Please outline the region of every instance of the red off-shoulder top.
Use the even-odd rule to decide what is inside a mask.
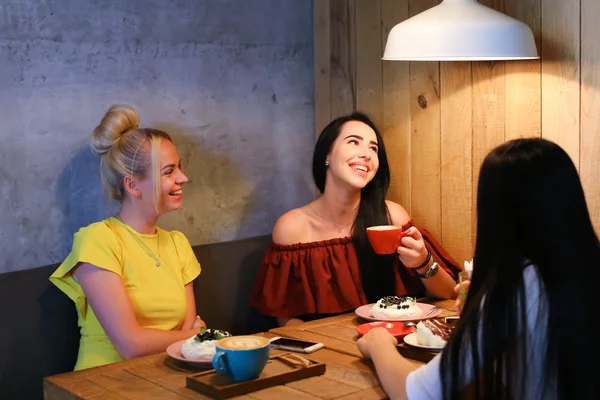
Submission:
[[[358,259],[352,237],[343,237],[329,240],[289,245],[281,245],[273,242],[264,257],[251,293],[250,305],[265,315],[276,317],[293,317],[309,315],[326,315],[347,312],[368,303],[363,291]],[[397,257],[394,257],[396,295],[418,295],[426,292],[420,278],[402,264]],[[456,262],[442,247],[428,231],[418,227],[434,258],[443,269],[455,279],[460,269]]]

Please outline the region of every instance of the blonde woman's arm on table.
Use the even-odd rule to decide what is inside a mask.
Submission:
[[[198,329],[202,327],[206,328],[206,323],[202,320],[200,316],[196,314],[196,308],[195,297],[193,287],[193,281],[185,285],[186,300],[187,306],[187,310],[185,319],[181,326],[180,330],[184,331],[194,329]]]
[[[163,352],[172,343],[189,338],[199,333],[199,329],[174,330],[174,331],[146,328],[141,327],[136,319],[134,309],[121,277],[115,273],[95,266],[88,263],[80,263],[76,268],[74,276],[81,286],[91,307],[110,340],[118,352],[127,359]],[[189,308],[190,300],[188,295],[188,314],[184,323],[189,325],[190,312]],[[186,295],[190,290],[193,302],[193,290],[186,285]],[[195,304],[193,310],[195,320]]]

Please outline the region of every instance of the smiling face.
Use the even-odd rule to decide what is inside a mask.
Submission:
[[[334,142],[326,159],[329,165],[327,172],[326,182],[334,182],[352,187],[361,190],[374,178],[379,166],[378,151],[378,142],[376,134],[373,129],[364,123],[359,121],[348,121],[341,127],[340,132],[337,138]]]
[[[153,181],[152,174],[149,169],[146,177],[138,182],[137,186],[143,200],[143,207],[158,213],[160,215],[180,208],[181,204],[183,185],[188,182],[188,178],[184,173],[181,166],[181,161],[173,143],[168,140],[163,139],[160,144],[159,157],[159,178],[158,182],[159,190],[158,198],[156,200],[156,209],[154,202],[154,195],[155,187]]]

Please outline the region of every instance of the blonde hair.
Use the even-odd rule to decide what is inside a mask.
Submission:
[[[160,199],[160,147],[162,138],[172,142],[171,137],[165,132],[149,128],[137,128],[140,120],[138,112],[132,107],[127,105],[113,105],[108,110],[97,127],[93,130],[90,146],[93,153],[101,157],[100,171],[103,188],[105,192],[110,198],[122,201],[126,195],[124,184],[124,179],[127,175],[140,180],[146,178],[151,173],[154,192],[153,200],[157,209],[157,199]]]

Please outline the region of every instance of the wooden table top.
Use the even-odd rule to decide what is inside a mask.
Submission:
[[[45,400],[80,399],[98,400],[127,399],[133,400],[142,399],[208,399],[210,398],[186,387],[186,376],[203,370],[191,369],[184,364],[172,359],[166,353],[162,353],[94,368],[52,376],[44,379],[44,396]],[[306,356],[312,359],[327,363],[325,375],[309,378],[231,398],[234,399],[253,399],[257,400],[286,399],[299,399],[303,400],[326,399],[354,400],[363,399],[383,399],[387,396],[380,386],[371,362],[329,349],[323,349]],[[271,333],[259,334],[266,337],[275,337]],[[273,356],[282,351],[272,350]]]
[[[323,342],[327,347],[306,356],[309,358],[326,363],[326,371],[324,375],[309,378],[239,396],[233,399],[245,399],[266,400],[283,398],[308,400],[323,399],[357,400],[362,399],[383,399],[387,397],[380,385],[371,361],[362,359],[355,344],[358,337],[356,326],[365,322],[353,313],[308,322],[290,327],[275,328],[268,333],[256,334],[267,337],[281,336]],[[171,358],[166,353],[162,353],[94,368],[52,376],[44,379],[44,396],[45,400],[71,399],[107,400],[166,399],[207,399],[210,398],[186,387],[186,376],[201,371]],[[433,302],[442,308],[441,316],[454,315],[453,309],[454,301]],[[272,355],[281,354],[281,350],[272,350]],[[419,365],[423,365],[420,361],[410,360]]]
[[[361,336],[356,332],[356,327],[364,323],[370,322],[358,317],[354,312],[341,315],[312,321],[286,327],[274,328],[268,332],[278,336],[288,337],[324,343],[326,348],[337,351],[344,354],[356,357],[362,357],[356,345],[357,340]],[[426,301],[438,306],[442,309],[442,313],[435,318],[458,315],[454,308],[454,300],[443,300],[441,301]],[[415,360],[409,360],[419,366],[425,363]]]

